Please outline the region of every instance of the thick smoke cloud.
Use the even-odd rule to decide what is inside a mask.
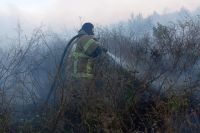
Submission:
[[[199,10],[196,10],[200,4],[200,0],[182,0],[182,2],[178,1],[170,0],[153,0],[149,1],[143,0],[101,0],[97,1],[91,0],[54,0],[37,0],[33,1],[29,0],[15,0],[17,1],[9,0],[2,0],[0,6],[0,36],[1,42],[6,39],[7,36],[14,38],[16,34],[16,29],[17,23],[20,23],[25,33],[29,33],[36,27],[43,25],[49,30],[52,30],[56,32],[62,32],[68,29],[78,29],[83,22],[87,21],[91,21],[97,25],[107,25],[119,23],[121,21],[125,21],[129,19],[132,14],[136,15],[140,13],[145,17],[154,14],[164,15],[165,17],[159,17],[159,21],[166,22],[166,17],[169,21],[172,19],[176,18],[182,8],[186,9],[194,14],[198,14]],[[151,17],[156,19],[152,21],[157,21],[158,18],[154,16]]]

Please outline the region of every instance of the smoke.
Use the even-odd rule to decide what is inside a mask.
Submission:
[[[161,1],[153,0],[149,2],[143,0],[141,1],[134,1],[126,0],[122,1],[104,0],[99,1],[89,0],[76,0],[72,1],[66,0],[45,0],[41,2],[37,0],[33,2],[29,1],[19,0],[14,2],[10,0],[7,1],[3,0],[1,5],[0,14],[0,42],[1,42],[0,46],[3,47],[9,43],[13,42],[6,42],[11,38],[13,39],[17,37],[16,30],[17,24],[21,23],[20,24],[23,30],[26,35],[30,34],[36,28],[42,25],[44,29],[48,32],[52,32],[59,33],[60,36],[66,33],[66,31],[72,33],[72,34],[79,29],[81,24],[87,21],[91,21],[96,25],[101,25],[106,26],[120,23],[121,21],[126,23],[129,18],[130,20],[131,13],[134,14],[132,19],[135,27],[127,27],[133,29],[140,35],[152,28],[152,26],[158,22],[166,24],[170,21],[175,21],[184,19],[186,13],[196,15],[200,13],[199,7],[197,8],[200,3],[198,0],[188,1],[190,0],[185,0],[181,3],[176,1],[168,0],[169,1],[163,0]],[[140,12],[142,17],[137,17]]]
[[[17,19],[19,19],[25,24],[23,25],[28,25],[37,26],[42,23],[53,29],[58,31],[64,28],[69,28],[73,29],[79,27],[81,23],[87,21],[91,21],[96,24],[105,25],[120,22],[118,21],[123,21],[130,18],[131,13],[137,14],[141,13],[146,17],[156,12],[160,14],[166,14],[179,11],[183,6],[190,11],[194,11],[200,4],[200,1],[196,0],[191,1],[187,0],[182,1],[182,2],[170,0],[153,0],[149,1],[143,0],[137,0],[133,1],[127,0],[103,0],[99,1],[89,0],[73,0],[75,1],[67,0],[45,0],[41,1],[37,0],[33,2],[34,1],[21,0],[15,1],[7,0],[3,0],[0,9],[0,19],[6,22],[0,24],[6,26],[8,22],[17,23]],[[10,20],[4,20],[5,16]]]

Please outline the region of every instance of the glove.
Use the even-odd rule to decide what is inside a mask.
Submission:
[[[96,41],[99,41],[101,39],[99,38],[94,37],[93,39]]]
[[[106,53],[107,53],[108,50],[106,48],[102,47],[102,51]]]
[[[103,50],[106,54],[108,50],[105,48],[103,48]]]

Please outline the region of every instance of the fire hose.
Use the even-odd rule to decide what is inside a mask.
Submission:
[[[48,94],[46,99],[44,103],[46,105],[48,102],[54,90],[55,89],[56,89],[57,78],[58,80],[59,78],[61,73],[62,67],[64,60],[65,57],[70,46],[74,40],[82,36],[84,34],[79,34],[75,36],[68,42],[68,44],[66,46],[62,55],[61,58],[58,68],[53,81]]]

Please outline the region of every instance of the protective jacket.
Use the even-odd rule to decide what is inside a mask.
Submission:
[[[71,58],[73,66],[73,74],[72,76],[76,78],[93,78],[94,74],[94,68],[93,70],[94,65],[94,61],[96,57],[102,53],[104,51],[105,51],[103,47],[102,47],[98,41],[97,42],[93,35],[87,35],[84,31],[80,31],[79,34],[83,34],[82,36],[75,41],[72,47],[71,54]]]

